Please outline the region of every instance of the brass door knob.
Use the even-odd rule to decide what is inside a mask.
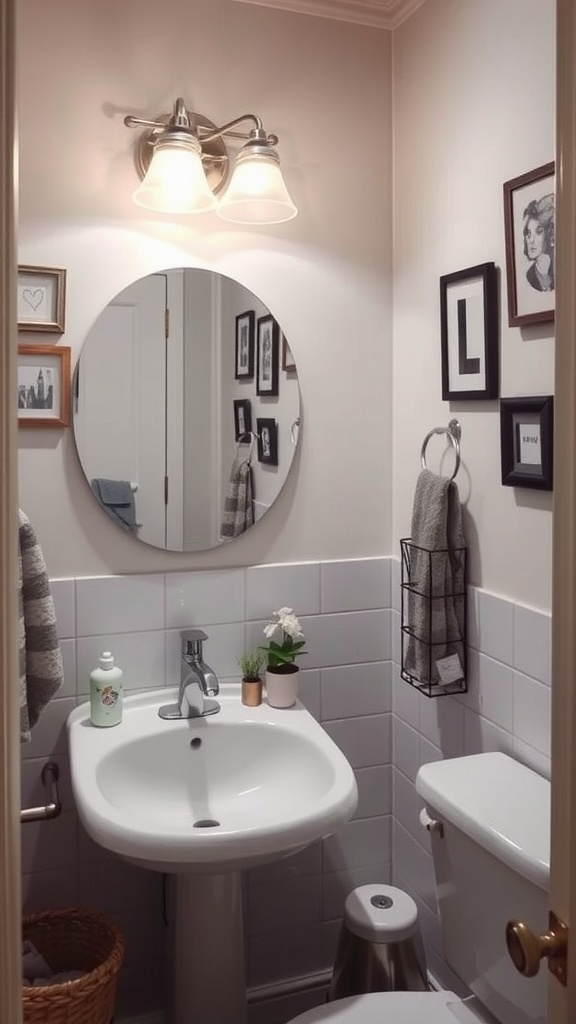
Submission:
[[[550,970],[565,984],[566,974],[567,937],[568,928],[551,912],[549,916],[549,929],[544,935],[536,935],[524,922],[510,921],[506,927],[506,941],[509,954],[517,970],[527,978],[537,975],[542,958],[548,958]]]

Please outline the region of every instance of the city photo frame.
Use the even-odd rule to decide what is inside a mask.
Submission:
[[[66,270],[62,269],[23,265],[18,267],[17,284],[17,324],[19,332],[50,332],[62,334],[65,329],[65,304]]]
[[[28,427],[51,428],[68,426],[70,416],[70,348],[65,346],[33,345],[20,345],[18,349],[17,372],[17,386],[18,390],[17,413],[19,426]]]
[[[257,435],[258,443],[257,447],[258,461],[263,464],[273,466],[278,466],[278,429],[276,420],[272,418],[257,418]]]
[[[508,308],[508,321],[510,326],[520,326],[553,321],[555,317],[555,163],[551,162],[504,183],[504,214]]]
[[[501,457],[502,484],[507,486],[522,487],[552,491],[553,484],[553,396],[527,397],[502,399],[500,405]]]
[[[251,440],[252,425],[251,408],[251,403],[249,399],[236,399],[233,401],[235,438],[236,442],[247,442]]]
[[[272,315],[259,317],[257,323],[257,335],[256,344],[257,354],[256,393],[260,396],[278,396],[279,390],[279,338],[280,334],[279,325]]]

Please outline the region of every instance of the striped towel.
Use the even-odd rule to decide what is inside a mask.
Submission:
[[[34,530],[26,515],[20,509],[19,518],[18,585],[19,591],[19,654],[21,742],[30,741],[30,730],[37,722],[44,708],[63,683],[63,670],[61,654],[57,633],[55,612],[45,562]]]
[[[253,493],[252,470],[249,460],[243,455],[237,454],[233,462],[227,495],[225,499],[221,530],[221,538],[232,538],[240,535],[253,525],[254,520],[253,507]]]

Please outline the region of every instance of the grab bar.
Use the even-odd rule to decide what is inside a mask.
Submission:
[[[432,436],[436,434],[446,434],[455,451],[456,460],[454,470],[449,480],[454,480],[459,470],[461,458],[460,453],[461,425],[457,419],[451,419],[447,427],[440,427],[434,428],[428,433],[424,439],[421,450],[421,465],[422,469],[427,469],[425,454],[427,445]]]
[[[62,806],[59,797],[57,782],[59,778],[59,768],[57,764],[49,761],[44,766],[42,770],[41,777],[44,784],[46,802],[44,806],[22,809],[20,813],[20,817],[21,823],[25,823],[52,819],[57,817],[61,814]]]

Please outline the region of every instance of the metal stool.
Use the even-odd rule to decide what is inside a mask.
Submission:
[[[428,989],[426,966],[423,947],[418,927],[417,906],[409,895],[395,887],[372,883],[355,889],[347,896],[328,1001],[363,993],[383,991],[422,991]]]

